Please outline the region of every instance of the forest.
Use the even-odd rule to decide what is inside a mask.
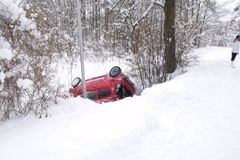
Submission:
[[[190,55],[191,50],[197,48],[207,46],[229,46],[233,40],[236,34],[240,33],[239,21],[240,11],[240,4],[238,3],[227,20],[222,19],[225,13],[223,7],[217,3],[217,0],[96,0],[79,0],[82,8],[77,8],[77,0],[4,0],[0,2],[0,121],[8,120],[11,115],[25,116],[31,113],[39,117],[43,116],[47,116],[47,111],[50,103],[57,103],[57,97],[66,97],[67,90],[61,89],[65,87],[58,83],[55,77],[58,73],[56,73],[56,66],[62,63],[68,64],[69,72],[71,78],[71,67],[79,62],[79,56],[78,37],[79,33],[77,19],[79,18],[77,14],[79,10],[81,14],[83,48],[85,59],[103,62],[109,57],[122,59],[131,69],[129,75],[135,79],[138,86],[142,90],[151,86],[168,81],[176,74],[183,72],[185,67],[189,66],[191,62],[196,61],[196,57]]]

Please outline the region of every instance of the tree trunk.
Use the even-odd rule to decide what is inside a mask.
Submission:
[[[173,73],[176,69],[176,61],[175,52],[176,48],[175,43],[175,0],[166,0],[165,5],[165,13],[164,32],[164,38],[165,48],[164,55],[165,65],[165,69],[166,73]]]

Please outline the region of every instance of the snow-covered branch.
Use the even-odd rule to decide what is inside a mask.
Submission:
[[[146,17],[155,5],[157,5],[164,9],[164,5],[159,1],[155,0],[156,1],[152,1],[148,8],[146,10],[138,20],[133,23],[133,28],[134,28]]]
[[[18,21],[20,31],[21,30],[26,30],[35,29],[36,27],[35,23],[31,20],[27,18],[26,19],[26,15],[25,11],[16,4],[11,0],[10,1],[6,1],[0,2],[0,15],[2,18],[11,20],[13,23],[17,23],[15,22]]]
[[[164,4],[163,3],[159,1],[155,1],[154,4],[159,6],[164,9]]]

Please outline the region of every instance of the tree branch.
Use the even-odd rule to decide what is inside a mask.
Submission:
[[[164,5],[159,1],[155,0],[154,3],[153,1],[151,5],[150,3],[150,5],[142,15],[137,21],[133,23],[133,28],[134,28],[145,18],[155,5],[157,5],[164,9]]]

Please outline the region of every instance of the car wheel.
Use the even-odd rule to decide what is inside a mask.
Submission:
[[[77,87],[81,81],[81,78],[77,77],[72,81],[72,83],[71,84],[73,88]]]
[[[121,68],[117,66],[116,66],[112,68],[109,73],[109,76],[113,78],[117,77],[121,72]]]

